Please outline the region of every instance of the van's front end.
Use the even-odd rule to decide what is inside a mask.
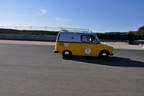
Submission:
[[[103,49],[108,50],[109,54],[109,55],[113,55],[113,52],[114,48],[113,47],[108,45],[102,44],[101,46],[105,47],[102,49],[105,50]]]
[[[97,46],[98,49],[97,50],[98,50],[98,56],[100,56],[100,57],[108,57],[108,56],[112,56],[113,55],[113,50],[115,49],[113,47],[105,44],[99,44]],[[107,55],[106,54],[107,54]],[[105,55],[106,55],[106,56]]]

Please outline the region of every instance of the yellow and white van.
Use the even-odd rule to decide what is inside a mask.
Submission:
[[[73,55],[76,56],[94,56],[107,57],[111,55],[113,55],[113,47],[107,45],[101,44],[101,43],[96,34],[97,33],[89,33],[73,32],[59,32],[59,33],[56,40],[55,48],[54,52],[56,53],[60,53],[64,56],[62,57],[69,57]]]

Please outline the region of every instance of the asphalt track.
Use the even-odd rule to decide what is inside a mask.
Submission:
[[[114,56],[106,60],[101,59],[97,58],[79,57],[73,57],[70,59],[64,60],[61,55],[53,53],[53,46],[43,45],[28,45],[0,44],[0,96],[144,96],[144,50],[136,50],[114,49]]]

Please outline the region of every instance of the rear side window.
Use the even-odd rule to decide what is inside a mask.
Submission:
[[[82,42],[87,42],[88,44],[89,40],[89,36],[87,35],[82,35]]]
[[[85,43],[95,43],[96,39],[95,36],[91,35],[82,35],[81,37],[81,41]]]
[[[81,42],[80,35],[81,34],[74,33],[70,33],[66,32],[68,33],[60,33],[58,37],[58,41],[63,42]]]

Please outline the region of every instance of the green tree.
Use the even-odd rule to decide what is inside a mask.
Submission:
[[[138,30],[138,34],[143,35],[144,35],[144,26],[140,27]]]
[[[138,31],[140,32],[144,32],[144,26],[143,26],[139,28]]]

